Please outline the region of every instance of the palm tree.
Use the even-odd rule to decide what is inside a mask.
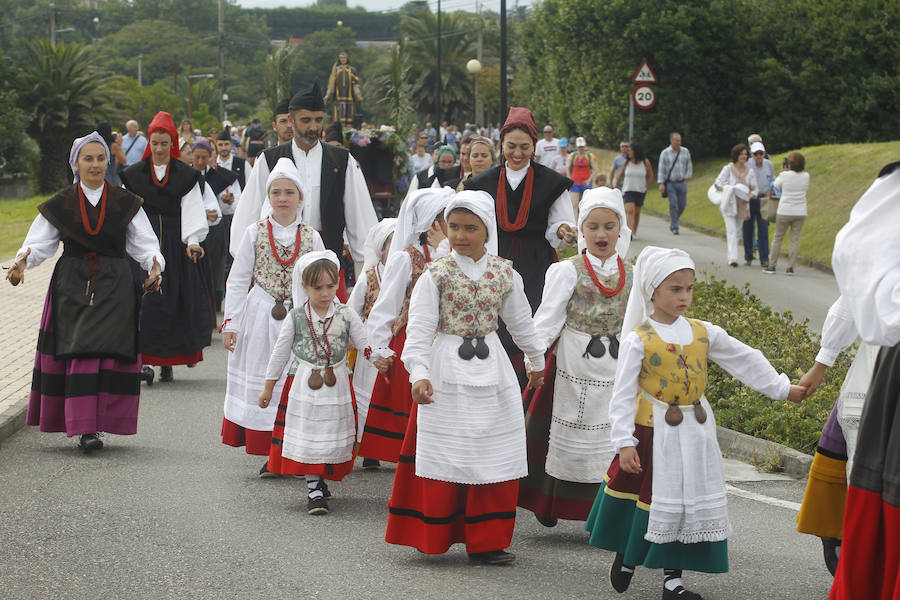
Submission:
[[[440,79],[442,106],[442,114],[435,120],[456,119],[471,112],[472,82],[466,70],[466,62],[475,56],[474,43],[478,24],[473,21],[474,15],[458,12],[441,14],[441,61]],[[416,111],[421,115],[433,114],[436,101],[437,75],[437,16],[430,11],[411,15],[404,15],[398,28],[409,47],[410,79]]]
[[[375,105],[386,108],[389,116],[389,122],[394,125],[397,131],[406,134],[412,126],[415,119],[415,109],[413,105],[413,92],[410,80],[409,52],[402,38],[398,45],[391,49],[390,58],[387,71],[383,74],[372,78],[369,83],[371,93],[366,94],[371,98],[377,98]]]
[[[58,44],[54,47],[46,40],[24,42],[27,57],[14,65],[14,79],[22,107],[26,107],[29,120],[26,130],[39,146],[41,156],[40,163],[39,189],[40,193],[52,193],[73,180],[68,168],[67,156],[72,140],[93,130],[99,119],[113,120],[119,117],[118,109],[121,93],[108,85],[120,77],[98,71],[92,64],[89,47],[83,44]]]
[[[273,110],[282,99],[291,97],[291,76],[297,61],[298,47],[289,42],[266,57],[263,69],[265,99],[269,110]]]

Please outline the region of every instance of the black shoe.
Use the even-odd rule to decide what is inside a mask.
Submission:
[[[555,527],[558,523],[558,519],[554,517],[543,517],[539,515],[535,514],[535,516],[539,523],[545,527],[550,528]]]
[[[624,563],[624,555],[618,552],[610,570],[610,582],[615,591],[619,593],[624,593],[630,585],[631,580],[634,574],[634,571],[630,572],[622,571],[622,567]]]
[[[788,267],[786,270],[786,275],[791,276],[795,275],[794,274],[794,271],[792,267]]]
[[[729,266],[733,268],[737,268],[738,267],[738,263],[735,261],[733,261],[729,263]]]
[[[839,555],[839,551],[842,541],[840,538],[821,538],[825,563],[830,573],[834,576],[838,565]]]
[[[327,499],[331,499],[333,497],[326,483],[324,478],[319,480],[317,489],[323,492],[323,498]]]
[[[474,561],[492,565],[501,565],[511,563],[515,558],[515,554],[502,550],[496,550],[494,551],[476,553],[469,553],[468,555],[469,559]]]
[[[86,455],[96,450],[99,450],[103,448],[103,442],[99,439],[99,435],[95,433],[91,434],[82,434],[79,441],[79,445]]]
[[[375,470],[380,469],[381,465],[380,461],[376,459],[367,458],[363,458],[362,468],[366,470]]]
[[[679,230],[677,227],[674,227],[670,228],[673,235],[679,235]]]
[[[173,368],[170,366],[162,366],[160,370],[160,375],[159,380],[162,382],[169,382],[173,381]]]
[[[686,590],[683,586],[679,585],[674,590],[670,590],[664,587],[663,589],[662,600],[703,600],[702,595]]]
[[[154,381],[155,373],[154,369],[150,366],[143,366],[141,370],[140,378],[145,382],[146,382],[148,386],[152,386]]]
[[[316,498],[308,498],[307,509],[309,515],[323,515],[328,514],[329,511],[327,502],[324,497],[321,496]]]
[[[259,469],[259,478],[277,478],[281,476],[268,470],[268,461]]]
[[[775,274],[776,270],[775,266],[773,266],[767,265],[762,269],[765,274]]]

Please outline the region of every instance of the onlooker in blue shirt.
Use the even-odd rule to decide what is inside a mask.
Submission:
[[[673,131],[670,135],[670,146],[661,152],[658,163],[657,176],[661,194],[668,197],[670,212],[670,230],[677,236],[679,232],[679,218],[686,208],[687,198],[687,181],[692,178],[692,162],[689,150],[681,145],[681,134]]]
[[[762,214],[762,203],[767,201],[773,195],[774,165],[766,156],[765,146],[760,142],[753,142],[750,148],[752,159],[747,163],[755,173],[757,185],[757,195],[749,200],[750,218],[743,222],[742,229],[746,265],[751,265],[753,260],[754,230],[755,225],[761,268],[769,267],[768,228],[769,224]]]
[[[610,175],[608,179],[610,186],[614,188],[619,186],[617,184],[619,173],[622,168],[628,160],[629,154],[629,141],[622,141],[620,144],[620,155],[616,156],[612,164]]]
[[[127,134],[123,136],[122,145],[126,158],[126,166],[129,166],[141,160],[143,154],[148,142],[144,136],[139,134],[139,126],[136,120],[129,120],[126,124]]]

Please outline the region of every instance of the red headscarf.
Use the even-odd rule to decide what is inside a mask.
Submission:
[[[177,158],[181,155],[178,142],[178,135],[172,117],[168,112],[160,111],[155,116],[148,127],[147,132],[148,139],[155,132],[163,132],[168,134],[172,140],[170,154],[172,158]],[[151,150],[149,141],[142,155],[142,159],[145,159],[151,155]]]
[[[521,107],[510,107],[507,119],[500,131],[501,141],[508,131],[515,129],[520,129],[526,132],[532,139],[535,145],[538,139],[535,120],[533,114],[529,109]]]

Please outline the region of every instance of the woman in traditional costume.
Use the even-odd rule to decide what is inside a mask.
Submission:
[[[364,280],[359,281],[350,294],[347,305],[360,316],[365,324],[381,289],[382,276],[390,249],[391,240],[397,224],[397,218],[386,218],[370,231],[365,243],[364,267],[363,268]],[[367,417],[369,405],[377,374],[377,370],[374,365],[363,357],[357,356],[353,371],[353,386],[357,406],[358,424],[357,430],[358,441],[361,441]],[[374,469],[380,467],[380,460],[364,457],[363,468]]]
[[[602,187],[585,191],[580,202],[578,224],[580,253],[570,259],[552,265],[548,271],[542,301],[535,315],[535,327],[543,343],[549,348],[558,340],[545,370],[546,384],[539,389],[526,390],[524,398],[527,409],[525,424],[529,455],[529,474],[520,484],[518,505],[532,511],[540,523],[548,527],[556,526],[558,518],[585,521],[615,452],[610,441],[609,404],[615,379],[622,323],[632,282],[631,266],[624,261],[631,238],[621,191]]]
[[[376,377],[359,451],[363,457],[391,462],[397,462],[407,425],[412,400],[408,373],[400,359],[405,342],[410,296],[416,283],[430,262],[449,253],[449,244],[445,241],[446,227],[443,215],[445,206],[455,193],[451,188],[428,188],[411,193],[401,206],[396,229],[393,236],[378,298],[370,311],[366,325],[370,347],[368,356],[382,372]]]
[[[226,394],[221,436],[224,444],[236,447],[245,446],[248,454],[268,457],[277,407],[259,408],[258,397],[265,384],[266,367],[283,322],[292,306],[292,273],[297,260],[308,252],[325,250],[319,233],[302,222],[302,204],[309,195],[291,159],[281,158],[270,173],[267,182],[267,199],[272,215],[251,225],[244,232],[227,284],[222,340],[225,348],[229,350]],[[279,398],[287,373],[286,369],[274,384],[273,391]],[[259,473],[261,477],[273,476],[264,464]]]
[[[575,243],[577,238],[573,209],[567,192],[572,184],[571,180],[533,160],[534,148],[538,138],[533,114],[526,108],[512,107],[501,131],[501,149],[506,162],[464,182],[465,189],[486,191],[495,198],[499,240],[499,256],[512,260],[514,269],[522,276],[531,311],[537,310],[543,292],[545,275],[550,265],[556,261],[556,248]],[[522,353],[515,345],[501,324],[499,335],[519,377],[520,386],[524,388],[525,376]]]
[[[200,172],[178,161],[177,135],[171,116],[165,112],[158,112],[148,128],[149,141],[142,160],[128,167],[121,174],[124,186],[144,200],[144,209],[159,240],[161,251],[167,262],[167,277],[161,293],[146,297],[141,307],[140,328],[140,347],[144,364],[161,366],[160,381],[172,381],[174,365],[194,366],[203,359],[202,349],[210,344],[214,318],[212,307],[207,291],[208,267],[201,259],[205,253],[199,244],[206,238],[209,226],[208,211],[218,213],[218,204],[206,205],[200,186]]]
[[[339,481],[352,470],[355,455],[356,429],[355,412],[346,354],[351,342],[357,347],[366,347],[365,328],[357,314],[336,300],[340,262],[331,250],[309,252],[298,260],[293,276],[294,306],[283,323],[267,367],[265,385],[259,396],[259,406],[266,409],[272,397],[274,388],[289,362],[290,370],[280,397],[269,457],[269,470],[284,475],[305,475],[308,489],[307,508],[309,515],[328,514],[327,499],[332,497],[323,479]]]
[[[778,374],[761,352],[728,335],[720,326],[682,316],[691,306],[695,267],[689,255],[681,250],[648,246],[641,253],[634,268],[634,281],[625,315],[616,378],[610,404],[611,442],[618,455],[614,458],[587,521],[590,545],[617,552],[609,575],[613,588],[620,594],[627,589],[638,565],[664,569],[663,600],[703,600],[701,595],[683,588],[682,569],[721,574],[728,571],[727,537],[731,534],[722,461],[712,410],[704,395],[709,359],[750,387],[772,398],[801,402],[807,388],[791,384],[786,374]]]
[[[444,554],[453,543],[464,543],[471,560],[498,565],[514,560],[515,556],[507,551],[514,529],[519,478],[527,474],[524,420],[517,378],[496,334],[499,318],[505,319],[511,334],[535,366],[529,378],[534,386],[542,384],[545,348],[536,333],[520,275],[513,269],[510,261],[496,256],[497,238],[493,199],[485,192],[465,191],[456,195],[447,206],[445,212],[453,252],[431,264],[415,286],[409,310],[408,338],[401,357],[410,374],[414,404],[395,477],[390,503],[386,542],[410,546],[428,554]]]
[[[39,211],[6,278],[15,286],[24,278],[24,269],[35,267],[54,255],[61,240],[65,249],[54,270],[43,309],[26,422],[46,432],[65,432],[69,437],[80,435],[79,445],[86,453],[103,448],[100,432],[129,435],[137,432],[141,361],[138,340],[139,293],[133,282],[128,256],[150,275],[142,282],[147,293],[158,290],[166,262],[159,250],[159,244],[137,195],[103,181],[110,154],[104,139],[95,132],[74,141],[69,159],[76,183],[65,188],[38,207]]]

